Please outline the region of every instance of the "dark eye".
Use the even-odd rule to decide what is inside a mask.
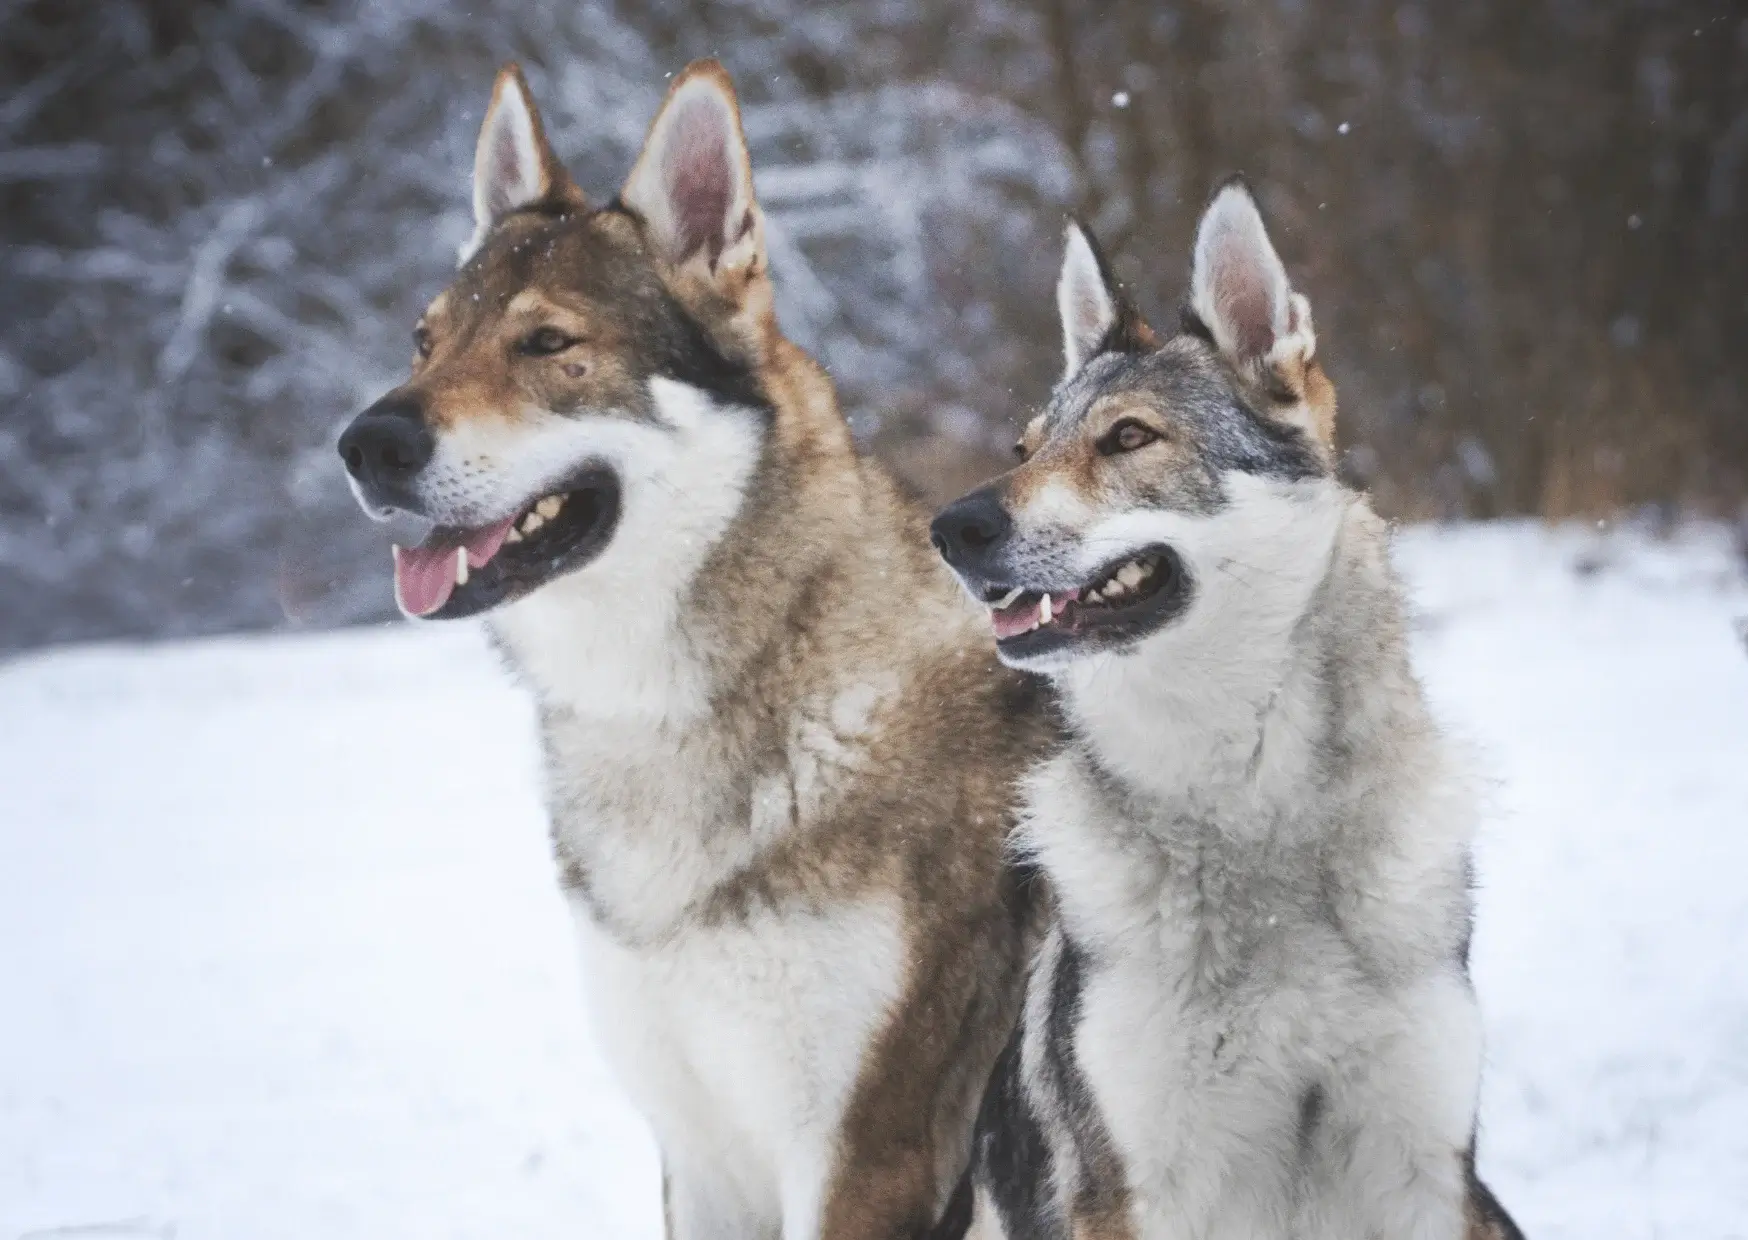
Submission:
[[[529,356],[549,356],[562,352],[576,342],[557,328],[545,326],[534,330],[518,342],[518,351]]]
[[[1104,456],[1135,451],[1161,438],[1158,433],[1140,421],[1133,419],[1123,419],[1114,425],[1098,443],[1098,449]]]
[[[1013,453],[1016,459],[1022,462],[1026,459],[1027,454],[1025,445],[1023,441],[1017,441],[1013,446]]]
[[[413,331],[413,341],[417,355],[421,358],[429,358],[433,348],[433,339],[429,330],[423,325],[419,325]]]

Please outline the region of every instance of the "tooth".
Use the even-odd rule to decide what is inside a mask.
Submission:
[[[1050,595],[1046,593],[1041,596],[1039,609],[1040,623],[1046,625],[1052,622],[1052,608]]]
[[[1005,609],[1013,604],[1024,592],[1023,588],[1016,587],[994,605],[996,609]]]
[[[534,510],[547,520],[556,516],[562,507],[564,500],[558,496],[548,496],[538,501]]]
[[[467,584],[469,572],[466,546],[461,546],[456,549],[455,583],[459,586]]]
[[[513,526],[508,532],[506,538],[506,542],[515,543],[522,541],[523,536],[520,530]]]
[[[1096,604],[1103,601],[1103,594],[1098,590],[1089,590],[1083,597],[1083,601]]]
[[[1125,586],[1132,587],[1138,584],[1142,580],[1144,575],[1139,565],[1132,561],[1122,566],[1118,572],[1117,577]]]
[[[525,533],[531,534],[539,529],[544,523],[544,517],[537,511],[532,511],[526,515],[521,523],[521,527]]]
[[[1127,588],[1119,578],[1112,578],[1102,588],[1106,597],[1120,596],[1126,592]]]
[[[1141,573],[1143,579],[1151,575],[1155,567],[1154,561],[1136,561]]]

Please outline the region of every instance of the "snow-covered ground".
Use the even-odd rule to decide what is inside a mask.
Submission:
[[[54,652],[0,670],[0,1238],[161,1237],[195,1240],[655,1237],[660,1231],[652,1144],[592,1051],[539,810],[531,714],[471,627]],[[1481,850],[1476,970],[1491,1042],[1483,1112],[1483,1169],[1535,1240],[1748,1237],[1748,650],[1735,630],[1748,594],[1723,535],[1698,529],[1664,543],[1636,534],[1502,526],[1408,531],[1399,546],[1420,612],[1420,663],[1443,715],[1476,750],[1493,789]]]

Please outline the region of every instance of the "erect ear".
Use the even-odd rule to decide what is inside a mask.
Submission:
[[[1071,221],[1065,230],[1065,254],[1057,286],[1057,303],[1062,325],[1065,366],[1064,379],[1072,378],[1092,357],[1111,351],[1144,352],[1156,346],[1155,335],[1121,290],[1091,233],[1076,221]]]
[[[1316,341],[1308,299],[1293,290],[1248,186],[1241,177],[1231,177],[1217,189],[1198,226],[1192,269],[1190,309],[1210,333],[1216,346],[1242,375],[1267,386],[1273,400],[1268,414],[1303,430],[1326,449],[1334,447],[1335,394],[1316,359]]]
[[[1334,393],[1316,361],[1316,341],[1308,299],[1293,290],[1248,186],[1239,176],[1223,182],[1206,209],[1198,227],[1191,280],[1191,309],[1210,333],[1217,347],[1241,373],[1268,386],[1276,401],[1270,414],[1305,430],[1326,447],[1333,445]]]
[[[1191,308],[1209,330],[1218,348],[1241,368],[1252,367],[1293,350],[1312,356],[1315,344],[1307,300],[1294,292],[1247,185],[1239,178],[1231,178],[1216,191],[1198,226],[1191,282]]]
[[[621,191],[620,200],[642,217],[663,261],[679,267],[701,256],[709,277],[718,277],[722,271],[763,268],[763,223],[754,195],[750,162],[733,85],[722,65],[712,59],[693,62],[679,75],[651,126],[642,151]]]
[[[503,219],[516,211],[542,204],[585,206],[586,202],[547,143],[539,114],[518,64],[510,63],[499,70],[477,144],[473,182],[475,232],[460,254],[464,263]]]

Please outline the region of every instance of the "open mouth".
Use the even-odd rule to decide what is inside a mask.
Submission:
[[[990,586],[983,593],[1000,651],[1011,656],[1028,656],[1058,649],[1082,638],[1097,638],[1107,642],[1132,641],[1159,627],[1181,610],[1187,598],[1188,580],[1181,558],[1169,547],[1157,546],[1133,554],[1104,568],[1083,586],[1051,592],[1017,587]]]
[[[562,573],[581,567],[596,557],[610,539],[620,513],[620,483],[614,470],[597,464],[577,475],[561,489],[536,499],[512,517],[474,530],[438,525],[418,548],[394,547],[396,601],[407,615],[422,618],[454,619],[476,614],[528,593]]]

